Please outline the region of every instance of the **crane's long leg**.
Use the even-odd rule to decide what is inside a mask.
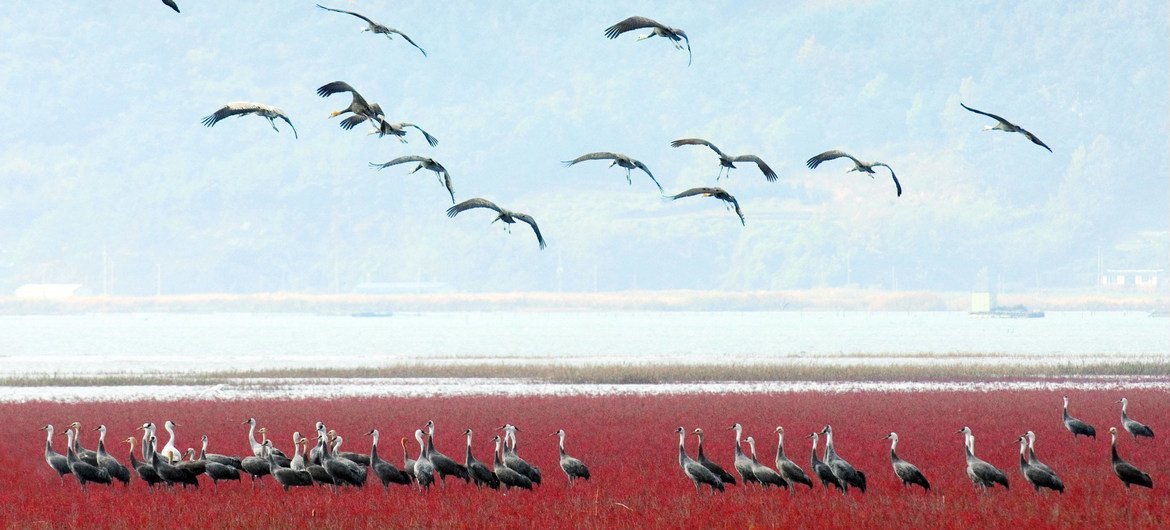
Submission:
[[[276,126],[273,118],[268,118],[270,125],[273,129],[274,131],[279,132],[279,130]]]
[[[627,181],[629,185],[632,185],[631,171],[630,169],[626,169],[626,175]],[[570,481],[571,483],[571,478]]]

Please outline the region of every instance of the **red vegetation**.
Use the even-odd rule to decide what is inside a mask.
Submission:
[[[1073,439],[1061,424],[1060,391],[730,395],[395,399],[371,399],[241,402],[52,404],[0,404],[0,527],[173,527],[388,527],[449,526],[496,527],[826,527],[1161,527],[1170,511],[1170,461],[1165,440],[1170,431],[1161,412],[1170,408],[1167,392],[1126,390],[1132,416],[1152,425],[1159,438],[1135,442],[1126,435],[1120,441],[1120,454],[1152,475],[1156,489],[1127,492],[1110,468],[1108,428],[1120,422],[1117,391],[1071,392],[1073,414],[1097,427],[1098,439]],[[398,440],[431,419],[437,420],[437,449],[462,462],[464,427],[475,428],[475,454],[489,462],[493,429],[507,421],[521,426],[520,453],[543,470],[545,484],[533,492],[500,493],[451,482],[426,494],[407,488],[344,490],[339,495],[318,487],[282,492],[268,476],[254,488],[247,482],[223,484],[214,492],[207,481],[199,490],[150,492],[136,477],[129,488],[94,486],[84,495],[70,476],[62,487],[43,459],[43,423],[83,422],[83,445],[96,449],[96,434],[88,429],[106,423],[113,453],[127,464],[125,439],[144,421],[177,420],[180,447],[194,446],[205,432],[211,439],[210,452],[247,454],[245,417],[254,416],[275,435],[276,444],[291,453],[291,431],[311,432],[317,419],[346,436],[345,450],[367,451],[369,439],[361,435],[374,426],[383,432],[381,454],[400,464]],[[772,465],[776,424],[785,426],[788,455],[808,470],[808,433],[831,421],[840,454],[869,476],[869,493],[843,496],[820,487],[796,493],[731,486],[725,495],[697,494],[677,466],[676,426],[706,429],[709,456],[731,469],[732,433],[723,429],[738,421],[759,441],[762,462]],[[1029,428],[1038,433],[1037,455],[1061,475],[1067,487],[1065,495],[1031,490],[1018,471],[1016,437]],[[1009,473],[1011,491],[976,492],[965,475],[962,436],[954,432],[964,425],[973,427],[978,455]],[[918,466],[934,485],[930,493],[901,487],[891,471],[886,433],[900,433],[899,455]],[[594,478],[569,490],[557,463],[556,438],[547,436],[560,427],[568,430],[567,451],[588,464]],[[687,436],[688,454],[695,455],[694,436]],[[64,436],[53,445],[64,453]]]

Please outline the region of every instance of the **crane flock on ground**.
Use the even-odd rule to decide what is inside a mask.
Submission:
[[[200,449],[179,450],[176,441],[177,424],[168,419],[163,425],[169,440],[158,450],[158,427],[150,421],[139,427],[141,460],[135,450],[136,436],[121,439],[129,445],[128,467],[106,449],[106,425],[92,429],[99,433],[96,451],[81,446],[81,423],[71,422],[61,434],[49,423],[40,429],[46,432],[44,460],[64,485],[66,475],[72,475],[84,490],[89,483],[129,485],[134,475],[153,489],[156,485],[198,487],[204,475],[216,489],[221,481],[240,481],[246,475],[254,488],[266,475],[286,491],[299,486],[363,487],[372,474],[386,490],[394,485],[413,486],[425,490],[448,479],[498,490],[533,489],[542,483],[542,471],[519,455],[518,427],[508,423],[496,429],[503,433],[492,438],[491,466],[473,457],[473,430],[465,429],[466,445],[462,464],[435,448],[435,422],[430,420],[412,433],[416,445],[401,437],[402,465],[386,460],[379,451],[380,431],[375,428],[361,434],[370,437],[370,451],[359,453],[342,450],[343,437],[320,421],[314,427],[315,447],[309,448],[310,439],[299,432],[292,432],[292,457],[281,451],[253,417],[241,422],[247,426],[248,453],[243,457],[209,453],[209,436],[202,435]],[[808,472],[786,455],[784,427],[776,427],[777,445],[772,467],[760,461],[754,436],[743,437],[744,426],[736,422],[725,430],[734,431],[733,468],[738,478],[710,458],[704,448],[704,431],[699,427],[690,432],[697,438],[697,461],[686,453],[686,429],[679,427],[678,463],[699,494],[705,485],[713,491],[725,491],[727,486],[756,484],[764,488],[787,488],[794,496],[799,485],[813,490],[815,478],[824,488],[848,494],[850,487],[864,494],[869,486],[866,474],[849,463],[838,451],[831,424],[806,436],[812,441]],[[1057,472],[1036,457],[1036,434],[1031,429],[1015,439],[1020,448],[1019,472],[1038,493],[1043,488],[1063,494],[1066,486]],[[956,432],[964,437],[965,472],[977,490],[1010,489],[1009,473],[976,456],[974,431],[966,425]],[[895,431],[884,437],[890,441],[889,456],[893,473],[903,487],[919,487],[927,494],[933,488],[925,472],[898,454],[899,437]],[[1153,488],[1151,476],[1120,457],[1117,447],[1118,429],[1111,426],[1111,464],[1115,475],[1127,489],[1133,486]],[[568,454],[565,447],[566,430],[560,429],[549,435],[558,437],[558,462],[570,488],[580,479],[589,480],[592,473],[583,461]],[[1136,442],[1139,437],[1154,438],[1153,429],[1127,416],[1128,399],[1118,401],[1122,406],[1122,427]],[[1064,424],[1074,440],[1079,436],[1096,437],[1094,428],[1068,414],[1068,397],[1064,397]],[[53,450],[54,435],[66,435],[65,455]],[[823,435],[824,449],[818,456],[817,447]]]
[[[517,488],[531,490],[542,483],[541,470],[519,456],[517,426],[508,423],[498,428],[504,434],[491,440],[494,447],[491,467],[477,460],[472,453],[472,429],[463,431],[467,442],[464,462],[460,463],[437,450],[434,445],[435,422],[430,421],[412,433],[418,449],[413,453],[405,437],[401,438],[402,466],[385,460],[379,452],[380,431],[376,428],[362,434],[371,438],[369,453],[342,451],[343,437],[320,421],[315,426],[316,445],[310,449],[310,440],[299,432],[292,433],[292,457],[281,451],[253,417],[246,420],[249,451],[245,456],[232,456],[208,452],[209,437],[202,435],[200,451],[189,447],[184,453],[176,449],[176,424],[168,419],[163,425],[169,438],[162,450],[158,449],[157,425],[148,421],[137,429],[141,432],[140,461],[135,447],[136,435],[122,439],[128,446],[128,467],[106,449],[106,425],[95,428],[99,433],[97,450],[85,449],[81,443],[81,426],[79,422],[70,423],[62,433],[57,433],[51,423],[41,427],[46,432],[45,461],[64,485],[66,475],[74,476],[84,491],[90,483],[109,485],[119,483],[128,486],[133,474],[152,489],[156,486],[199,487],[201,475],[207,477],[215,489],[223,481],[238,481],[247,476],[253,488],[267,476],[286,491],[297,486],[363,487],[372,474],[386,490],[393,485],[414,486],[426,491],[437,482],[445,484],[448,478],[481,487],[505,491]],[[583,461],[568,454],[565,449],[566,431],[561,429],[549,435],[558,437],[559,463],[570,487],[580,479],[590,480],[590,470]],[[54,436],[66,435],[65,455],[53,450]]]
[[[352,102],[347,108],[331,113],[330,118],[349,113],[339,124],[342,129],[349,130],[366,121],[371,123],[370,135],[397,137],[403,144],[407,143],[408,128],[420,132],[431,147],[437,146],[438,140],[418,125],[410,122],[390,122],[379,104],[371,103],[349,84],[343,81],[334,81],[317,88],[317,95],[325,97],[344,92],[352,94]],[[627,181],[632,184],[631,170],[638,169],[646,173],[666,199],[672,200],[684,197],[699,196],[719,199],[735,212],[742,225],[746,226],[745,217],[736,198],[721,187],[697,187],[675,194],[668,194],[646,164],[627,155],[614,152],[592,152],[563,163],[567,166],[589,160],[612,160],[611,166],[616,165],[625,169]],[[651,31],[635,39],[639,41],[658,36],[671,41],[677,49],[688,51],[688,67],[693,59],[689,38],[686,32],[645,17],[631,16],[605,29],[604,36],[614,40],[626,32],[647,29]],[[779,181],[779,176],[762,158],[755,154],[728,155],[710,141],[697,138],[684,138],[669,143],[673,147],[688,145],[707,146],[718,156],[720,164],[717,181],[734,169],[736,162],[754,163],[769,183]],[[273,120],[280,119],[286,122],[297,136],[291,120],[281,109],[262,103],[233,101],[203,119],[203,123],[210,128],[229,116],[256,115],[267,119],[274,130],[278,130]],[[883,167],[888,170],[895,186],[896,196],[902,196],[902,185],[891,166],[883,162],[865,162],[843,151],[829,150],[807,159],[807,167],[814,169],[824,162],[838,158],[849,158],[854,164],[850,170],[875,176],[875,167]],[[317,4],[321,10],[349,15],[363,21],[368,25],[361,30],[384,36],[391,40],[397,35],[428,57],[427,52],[405,33],[375,21],[365,15]],[[441,176],[440,181],[450,195],[452,203],[456,202],[453,182],[450,173],[431,158],[418,155],[407,155],[383,164],[370,163],[378,169],[409,161],[421,162],[417,169],[428,169]],[[998,124],[983,129],[1019,133],[1035,144],[1052,152],[1051,148],[1032,133],[997,115],[972,108],[960,103],[963,109],[994,119]],[[497,219],[509,226],[513,217],[484,198],[474,198],[456,205],[455,213],[474,207],[485,207],[498,211]],[[532,226],[542,250],[547,246],[533,217],[516,217]],[[178,13],[180,9],[173,0],[162,1]]]

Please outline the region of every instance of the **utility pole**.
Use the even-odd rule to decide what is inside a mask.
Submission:
[[[161,264],[156,263],[156,296],[161,296]]]
[[[106,248],[103,244],[102,251],[102,274],[101,278],[102,290],[102,296],[108,296],[108,278],[109,280],[108,271],[108,253]]]

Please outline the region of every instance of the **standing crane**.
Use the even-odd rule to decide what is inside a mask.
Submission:
[[[1128,417],[1127,412],[1128,399],[1123,397],[1117,403],[1121,403],[1121,421],[1125,430],[1131,434],[1135,441],[1140,436],[1154,438],[1154,433],[1150,427],[1142,423]]]
[[[1034,443],[1036,439],[1036,434],[1030,430],[1024,434],[1028,441],[1028,446],[1029,450],[1028,455],[1028,461],[1029,465],[1036,467],[1047,473],[1055,475],[1055,471],[1045,464],[1036,458],[1034,447]]]
[[[420,487],[425,490],[429,489],[434,480],[435,469],[428,457],[427,446],[424,439],[424,432],[420,429],[416,429],[415,433],[415,437],[420,446],[419,456],[415,459],[414,466],[415,478]]]
[[[1028,436],[1020,436],[1017,440],[1020,444],[1020,456],[1019,465],[1021,473],[1030,484],[1039,492],[1041,488],[1045,488],[1057,491],[1062,494],[1065,488],[1063,482],[1053,473],[1048,472],[1036,466],[1030,464],[1027,458],[1028,440]]]
[[[1072,433],[1075,440],[1078,435],[1083,436],[1090,437],[1095,439],[1095,428],[1092,426],[1080,420],[1069,415],[1068,408],[1069,400],[1068,396],[1063,396],[1064,407],[1063,410],[1063,423],[1067,430]]]
[[[896,188],[897,197],[902,194],[902,188],[898,179],[892,168],[883,162],[864,162],[849,154],[839,150],[830,150],[814,156],[807,161],[807,166],[811,169],[815,169],[822,163],[826,161],[844,157],[848,158],[854,162],[854,168],[846,172],[851,172],[855,171],[869,174],[873,179],[876,174],[874,168],[877,167],[884,167],[888,169]]]
[[[311,473],[307,470],[298,470],[279,466],[274,459],[270,452],[265,450],[269,467],[269,472],[277,483],[287,492],[291,487],[299,487],[312,486],[314,482]],[[271,447],[271,440],[263,442],[267,447]],[[294,453],[299,453],[299,448],[294,445]]]
[[[135,455],[135,438],[132,436],[124,440],[129,446],[129,459],[131,466],[142,481],[146,482],[149,488],[153,490],[154,486],[162,481],[162,479],[148,462],[144,462],[138,461]]]
[[[582,478],[586,480],[590,480],[590,473],[588,468],[582,461],[567,454],[564,447],[564,442],[566,434],[562,428],[549,436],[559,436],[559,463],[568,480],[569,486],[573,485],[575,479]]]
[[[400,440],[400,444],[402,448],[403,456],[403,466],[402,470],[410,477],[411,481],[416,481],[415,472],[415,460],[409,457],[407,445],[407,438],[403,437]]]
[[[493,439],[495,447],[493,454],[493,472],[499,481],[506,489],[519,488],[533,490],[533,483],[529,478],[508,466],[502,461],[501,456],[504,450],[500,436],[496,435]]]
[[[819,433],[815,431],[808,437],[812,439],[812,448],[810,460],[810,466],[812,470],[821,482],[824,487],[835,486],[844,493],[844,487],[828,465],[817,457],[817,448],[819,437]]]
[[[1051,153],[1052,149],[1048,146],[1032,133],[997,115],[971,108],[962,103],[959,104],[968,111],[995,119],[998,123],[994,126],[984,126],[983,131],[997,130],[1012,133],[1019,133],[1026,137],[1033,143],[1046,149]]]
[[[843,493],[847,491],[848,486],[853,486],[859,489],[863,494],[866,490],[866,478],[864,473],[855,469],[852,465],[837,454],[834,443],[833,432],[831,425],[826,425],[821,432],[826,435],[824,454],[824,460],[829,466],[843,487]]]
[[[684,49],[683,42],[688,53],[688,66],[690,66],[693,58],[688,37],[683,30],[666,26],[651,19],[639,16],[632,16],[613,25],[605,30],[605,37],[613,39],[626,32],[644,28],[652,28],[651,33],[638,37],[635,41],[642,41],[657,36],[671,40],[676,48],[680,50]]]
[[[914,484],[921,486],[926,491],[930,491],[930,485],[928,481],[918,468],[912,464],[900,458],[896,452],[896,448],[899,438],[894,431],[885,437],[891,441],[890,455],[893,469],[896,475],[901,481],[903,486]]]
[[[104,443],[104,439],[107,431],[104,424],[93,430],[99,431],[99,440],[96,458],[99,467],[105,469],[112,479],[117,480],[127,487],[130,481],[130,471],[115,458],[106,451]]]
[[[64,475],[72,473],[67,456],[57,453],[52,447],[52,442],[54,434],[54,427],[50,424],[45,424],[40,430],[46,431],[47,436],[44,455],[46,462],[52,470],[58,474],[62,485],[64,485]]]
[[[967,464],[966,470],[968,475],[975,487],[985,490],[993,488],[995,484],[1000,484],[1006,489],[1010,489],[1008,479],[1005,473],[994,466],[976,457],[974,453],[974,435],[969,427],[965,426],[957,432],[965,436],[965,456]]]
[[[640,161],[620,153],[606,152],[592,152],[568,161],[562,161],[566,168],[580,162],[592,160],[612,160],[610,167],[616,165],[625,169],[628,184],[632,185],[631,170],[636,169],[640,169],[648,175],[658,188],[660,193],[664,193],[663,188],[645,164]]]
[[[472,431],[469,427],[464,433],[467,438],[467,443],[464,464],[476,486],[486,486],[492,489],[499,489],[500,485],[499,478],[486,465],[474,458],[472,451]]]
[[[713,493],[716,490],[723,492],[725,488],[723,483],[713,472],[697,462],[693,460],[686,454],[684,445],[685,441],[685,432],[684,428],[680,426],[675,432],[679,435],[679,464],[685,474],[693,483],[696,489],[696,494],[700,494],[701,484],[705,484],[711,487]]]
[[[453,218],[461,212],[472,209],[479,208],[486,208],[496,211],[497,215],[492,222],[501,221],[505,224],[505,228],[509,230],[509,225],[515,224],[518,220],[530,225],[536,236],[540,249],[546,248],[546,243],[534,219],[529,215],[504,209],[489,200],[481,198],[473,198],[450,207],[446,212],[449,218]]]
[[[72,445],[74,452],[80,460],[93,466],[98,466],[96,451],[86,449],[82,446],[80,441],[81,423],[74,420],[68,427],[74,431],[74,436]]]
[[[542,475],[539,468],[523,459],[518,455],[518,442],[516,434],[519,430],[515,425],[507,424],[501,428],[504,432],[504,451],[503,456],[505,465],[519,472],[524,475],[535,485],[540,485],[542,482]],[[511,441],[510,447],[507,443]]]
[[[429,458],[439,475],[441,481],[444,485],[446,476],[454,476],[468,484],[471,480],[467,469],[439,451],[435,450],[433,442],[434,438],[435,424],[432,420],[428,420],[425,426],[427,430],[427,453]]]
[[[373,34],[385,35],[389,40],[393,40],[393,35],[397,34],[417,49],[426,57],[428,53],[413,41],[409,36],[399,30],[385,26],[370,19],[360,14],[353,12],[330,8],[317,4],[315,5],[324,10],[351,15],[360,19],[367,23],[367,27],[361,30],[364,32],[370,32]]]
[[[792,485],[790,491],[794,494],[796,489],[795,484],[803,484],[811,489],[813,485],[812,481],[801,467],[787,457],[784,448],[784,430],[782,426],[778,426],[775,430],[778,436],[778,444],[774,463],[779,473],[786,481]]]
[[[697,188],[692,188],[672,196],[666,196],[671,200],[676,200],[687,197],[696,196],[712,197],[728,203],[729,208],[734,208],[734,211],[741,221],[741,225],[746,226],[744,217],[736,198],[721,188],[715,187],[701,187]]]
[[[725,484],[735,485],[736,481],[733,475],[728,472],[716,463],[708,459],[704,452],[703,445],[703,437],[704,433],[701,428],[696,428],[693,432],[696,436],[698,440],[697,459],[698,463],[705,467],[713,473]]]
[[[284,111],[276,107],[254,102],[236,101],[238,102],[230,102],[210,115],[203,118],[202,124],[210,128],[223,119],[233,116],[257,115],[266,119],[274,131],[279,132],[274,120],[281,119],[289,125],[294,134],[294,138],[298,138],[297,131]]]
[[[423,169],[432,171],[449,193],[453,205],[455,201],[452,178],[446,168],[431,158],[415,155],[409,155],[396,158],[381,164],[370,163],[371,167],[377,169],[384,169],[391,166],[404,163],[416,162],[419,164],[409,173],[412,174]]]
[[[734,461],[734,466],[742,481],[745,486],[752,482],[760,483],[756,478],[754,474],[754,467],[751,460],[742,452],[741,443],[742,427],[740,423],[735,423],[727,430],[735,430],[735,436]]]
[[[1153,485],[1151,477],[1147,474],[1124,460],[1119,456],[1116,448],[1117,438],[1117,429],[1114,427],[1110,427],[1111,439],[1111,452],[1112,466],[1115,474],[1123,483],[1127,489],[1132,485],[1136,485],[1152,489]]]
[[[730,170],[736,168],[734,162],[750,162],[756,164],[759,169],[770,183],[778,180],[778,175],[759,156],[752,154],[747,154],[732,156],[726,154],[712,143],[706,140],[697,138],[686,138],[672,141],[670,145],[676,148],[685,145],[699,145],[708,147],[716,153],[719,158],[720,168],[717,180],[723,176],[724,169],[730,177]]]
[[[367,435],[372,437],[371,453],[370,456],[371,468],[382,483],[385,489],[389,488],[390,484],[397,484],[406,485],[410,484],[411,480],[410,476],[397,468],[392,464],[381,459],[378,454],[379,431],[373,428]]]
[[[765,490],[768,486],[776,486],[782,488],[787,488],[791,486],[787,483],[779,473],[764,465],[759,463],[755,449],[755,442],[753,436],[749,436],[745,439],[749,445],[751,454],[752,472],[757,482],[764,486]]]

